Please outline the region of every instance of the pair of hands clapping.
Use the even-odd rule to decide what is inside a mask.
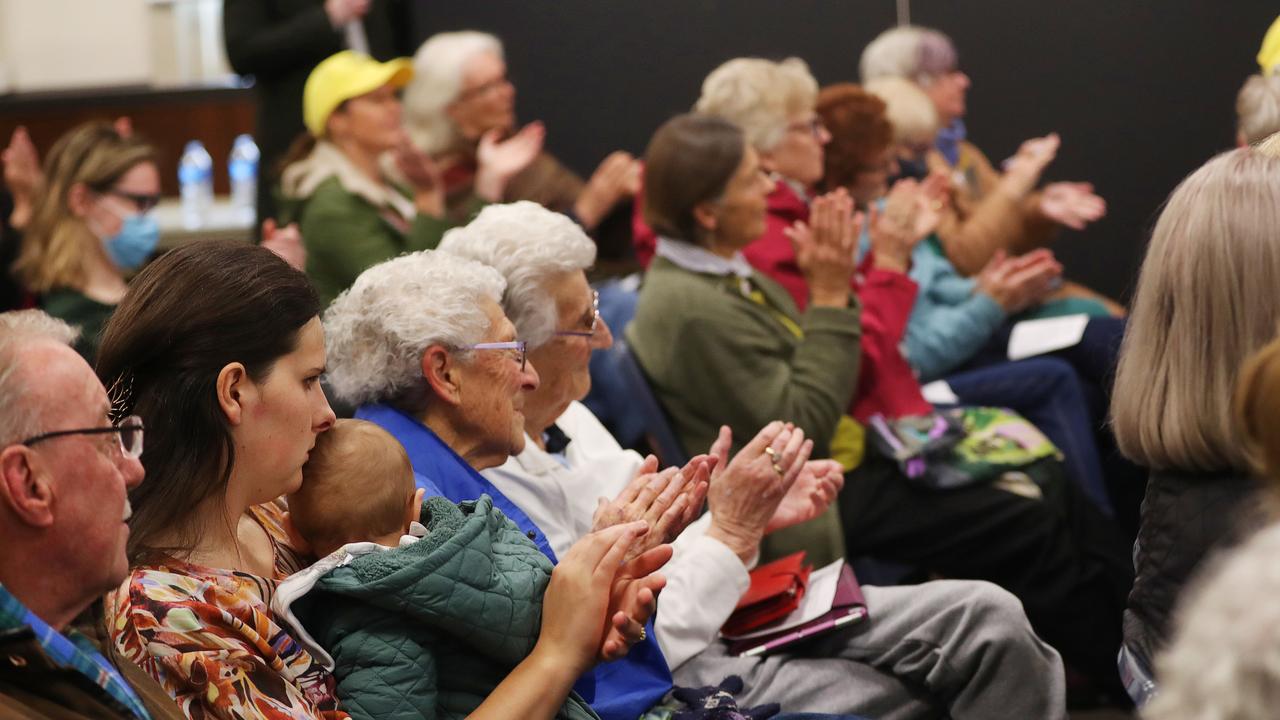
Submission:
[[[501,202],[511,179],[527,167],[541,152],[545,138],[545,129],[541,123],[534,121],[504,140],[499,130],[490,130],[481,137],[476,154],[477,169],[474,186],[477,195],[490,202]],[[441,168],[428,154],[420,149],[411,141],[406,132],[402,134],[391,154],[394,163],[413,189],[415,205],[419,212],[438,217],[444,215],[445,191]]]
[[[594,661],[617,659],[642,638],[642,628],[656,609],[656,597],[666,581],[657,571],[672,557],[669,543],[700,515],[705,501],[713,516],[707,535],[723,542],[746,563],[755,555],[763,534],[813,519],[826,510],[844,484],[840,464],[829,460],[809,461],[813,445],[799,428],[775,421],[764,428],[730,460],[731,432],[724,426],[708,454],[695,457],[682,468],[657,471],[657,458],[647,458],[631,481],[613,501],[601,498],[593,518],[593,532],[574,545],[557,566],[544,599],[544,622],[539,644],[562,661],[584,670]]]
[[[1106,202],[1095,193],[1092,184],[1080,182],[1055,182],[1046,185],[1040,197],[1038,209],[1046,218],[1075,230],[1081,230],[1088,224],[1102,218],[1106,212]],[[1024,141],[1015,155],[1005,162],[1005,171],[1001,179],[1000,189],[1016,198],[1021,198],[1033,191],[1045,169],[1055,158],[1062,141],[1056,132]]]

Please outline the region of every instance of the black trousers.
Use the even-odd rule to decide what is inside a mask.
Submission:
[[[870,453],[862,465],[847,476],[839,501],[849,557],[866,556],[908,564],[948,578],[986,580],[999,585],[1019,597],[1036,632],[1061,653],[1066,663],[1092,679],[1099,688],[1123,696],[1115,659],[1121,642],[1121,618],[1133,577],[1129,550],[1114,524],[1093,507],[1074,484],[1066,481],[1057,462],[1038,466],[1043,499],[1031,499],[987,484],[943,491],[919,487],[906,480],[891,461]]]

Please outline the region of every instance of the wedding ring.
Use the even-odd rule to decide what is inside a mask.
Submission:
[[[643,642],[647,640],[647,632],[646,628],[642,626],[640,632],[638,642]]]
[[[781,477],[785,475],[784,468],[775,462],[772,467],[775,472]]]
[[[764,453],[772,459],[776,459],[777,455],[777,451],[775,451],[771,446],[764,448]]]

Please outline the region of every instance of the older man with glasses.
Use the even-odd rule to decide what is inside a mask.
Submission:
[[[128,567],[125,551],[130,511],[127,492],[142,481],[143,424],[136,416],[112,423],[108,394],[87,364],[71,347],[77,332],[67,324],[36,310],[0,314],[0,465],[0,641],[0,717],[181,718],[181,713],[163,690],[137,668],[73,627],[73,621],[127,575]]]

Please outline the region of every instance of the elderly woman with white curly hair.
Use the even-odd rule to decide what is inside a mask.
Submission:
[[[559,552],[541,526],[477,471],[497,466],[524,449],[524,400],[540,383],[513,326],[498,304],[507,284],[497,271],[468,259],[438,251],[406,255],[367,270],[325,313],[326,333],[329,339],[328,370],[334,390],[341,399],[362,405],[357,416],[380,425],[398,439],[407,451],[419,486],[463,502],[485,494],[555,562]],[[671,675],[650,623],[625,658],[594,668],[574,688],[605,720],[633,720],[659,701],[672,687]],[[708,466],[704,456],[680,473],[642,473],[634,482],[644,509],[633,518],[647,520],[652,528],[631,549],[632,556],[656,546],[688,524],[694,515],[684,509],[701,506]],[[807,458],[803,435],[777,428],[771,434],[778,459],[793,481]],[[763,441],[752,456],[755,474],[773,474],[773,459],[761,452]],[[595,523],[603,529],[632,519],[618,509]]]
[[[524,404],[528,393],[538,388],[538,374],[527,360],[525,346],[498,304],[507,285],[496,270],[451,254],[427,251],[399,257],[368,269],[327,310],[324,318],[328,349],[328,377],[336,397],[360,407],[355,416],[376,423],[398,439],[409,455],[419,487],[466,502],[488,494],[497,508],[524,531],[554,563],[558,557],[542,529],[477,471],[499,465],[524,448]],[[649,627],[624,659],[600,666],[581,678],[575,688],[601,717],[634,719],[670,690],[670,673]],[[644,550],[662,543],[661,531],[645,535]],[[692,518],[679,509],[666,517],[682,526]],[[696,488],[697,482],[677,486],[667,498],[688,487]]]
[[[1033,635],[1015,598],[988,583],[955,581],[929,583],[911,588],[863,588],[874,621],[821,638],[799,650],[771,657],[730,657],[717,633],[744,593],[764,534],[814,517],[824,509],[844,482],[834,461],[807,461],[788,490],[763,458],[761,441],[781,432],[781,423],[773,423],[730,460],[727,452],[731,437],[726,427],[710,453],[718,459],[708,495],[709,512],[677,537],[675,558],[663,571],[668,581],[656,619],[657,637],[678,685],[707,685],[733,673],[747,680],[743,703],[778,702],[788,711],[853,712],[881,718],[933,717],[942,712],[956,718],[1000,716],[1053,717],[1060,712],[1060,672],[1056,654]],[[591,386],[588,363],[593,351],[606,349],[615,341],[606,322],[593,310],[593,294],[584,276],[596,256],[591,240],[568,219],[528,202],[487,207],[471,224],[450,232],[439,249],[472,258],[498,269],[509,282],[502,302],[539,371],[540,385],[525,397],[525,450],[482,474],[544,529],[557,553],[593,529],[603,516],[637,512],[635,479],[650,467],[636,452],[622,449],[580,400]],[[910,649],[923,645],[940,649],[923,662]],[[1000,678],[995,685],[977,678]]]
[[[405,120],[414,143],[441,163],[444,172],[447,212],[455,221],[465,221],[475,196],[476,150],[478,142],[487,135],[504,136],[515,132],[515,87],[508,77],[503,45],[496,36],[476,31],[443,32],[428,39],[413,56],[414,78],[405,91]],[[639,165],[627,152],[617,151],[606,157],[586,182],[545,151],[508,184],[504,200],[530,200],[560,212],[570,214],[590,232],[621,202],[637,192]],[[524,130],[542,132],[540,123],[532,123]]]

